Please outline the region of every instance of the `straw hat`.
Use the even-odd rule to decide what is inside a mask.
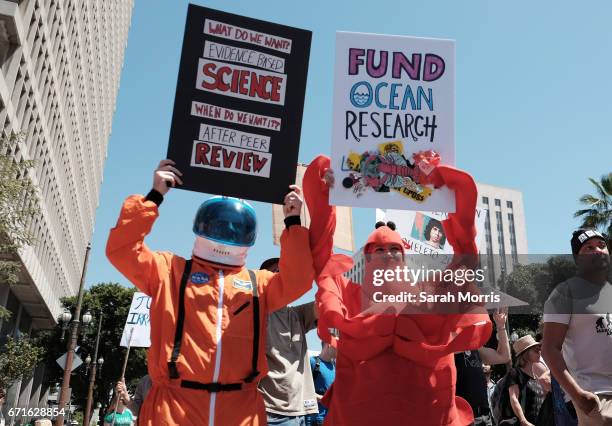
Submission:
[[[513,347],[517,358],[524,352],[529,349],[535,346],[541,345],[541,343],[537,342],[532,335],[527,335],[520,338],[514,342]]]

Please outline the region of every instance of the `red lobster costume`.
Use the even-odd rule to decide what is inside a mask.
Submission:
[[[319,312],[318,333],[322,339],[338,346],[336,379],[322,402],[330,408],[325,425],[342,426],[376,425],[387,426],[409,425],[422,426],[464,426],[473,423],[472,410],[465,400],[455,396],[456,370],[454,364],[454,352],[477,349],[485,344],[491,334],[492,326],[487,313],[451,314],[394,315],[361,313],[361,286],[348,280],[343,274],[353,266],[352,258],[344,255],[332,254],[333,238],[336,221],[334,207],[329,206],[329,191],[323,177],[330,164],[329,158],[320,155],[309,165],[303,180],[305,200],[311,213],[310,242],[319,289],[315,297]],[[437,187],[445,185],[456,191],[456,211],[443,223],[445,234],[455,253],[453,265],[461,254],[477,255],[474,220],[477,196],[476,186],[471,176],[464,172],[447,166],[436,166],[425,181]],[[399,235],[386,227],[381,227],[371,234],[367,244],[401,241]],[[329,333],[329,328],[339,329],[340,339],[336,341]]]

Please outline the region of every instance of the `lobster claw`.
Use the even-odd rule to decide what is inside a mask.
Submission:
[[[434,169],[440,164],[441,157],[438,153],[432,150],[428,150],[424,151],[420,151],[416,153],[412,156],[416,166],[428,177]]]

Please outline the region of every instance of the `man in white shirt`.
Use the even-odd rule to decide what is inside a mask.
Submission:
[[[608,280],[610,259],[606,238],[594,229],[582,229],[574,232],[571,243],[577,267],[577,275],[558,285],[549,296],[544,308],[544,332],[542,352],[545,360],[556,379],[571,399],[576,410],[580,426],[612,425],[612,286]]]

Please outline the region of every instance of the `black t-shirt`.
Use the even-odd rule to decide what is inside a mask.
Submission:
[[[455,364],[457,372],[456,394],[466,400],[476,412],[477,408],[481,413],[489,409],[487,394],[487,388],[486,379],[483,370],[482,362],[477,350],[455,353]]]
[[[545,399],[545,392],[537,380],[533,378],[517,367],[510,371],[508,379],[508,388],[515,384],[519,386],[519,394],[518,399],[523,409],[526,419],[530,422],[534,424],[536,423],[540,409]],[[522,402],[524,399],[524,407]]]

